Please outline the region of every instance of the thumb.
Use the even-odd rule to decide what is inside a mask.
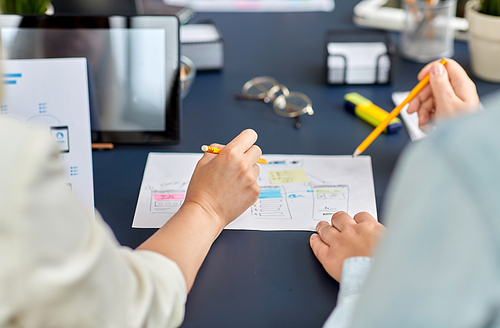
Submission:
[[[443,64],[439,63],[434,63],[430,69],[429,76],[430,80],[429,80],[433,95],[435,108],[438,115],[446,112],[449,105],[454,103],[457,97],[449,79],[448,73]]]

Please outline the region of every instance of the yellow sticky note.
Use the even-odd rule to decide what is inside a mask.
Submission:
[[[308,182],[308,178],[304,169],[294,169],[291,170],[268,171],[269,180],[271,184],[280,184],[295,183]]]

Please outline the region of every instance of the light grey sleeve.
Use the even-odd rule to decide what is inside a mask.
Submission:
[[[482,205],[456,173],[454,163],[450,163],[432,143],[426,140],[406,153],[394,177],[394,184],[387,197],[389,201],[386,213],[388,230],[376,256],[376,261],[368,278],[353,321],[353,327],[484,327],[495,320],[500,292],[499,285],[498,253],[493,244],[494,237],[480,212]]]

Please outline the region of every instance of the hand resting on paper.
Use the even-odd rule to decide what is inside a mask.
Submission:
[[[252,130],[245,130],[225,147],[217,144],[211,146],[223,148],[219,155],[206,153],[197,164],[187,191],[185,201],[177,213],[161,228],[152,236],[136,249],[141,250],[150,250],[162,254],[176,262],[185,277],[188,291],[191,287],[198,271],[212,244],[226,225],[235,219],[257,200],[260,193],[260,188],[256,183],[260,170],[256,163],[262,153],[259,147],[254,145],[257,139],[257,133]]]
[[[372,256],[385,229],[385,227],[373,218],[370,214],[363,212],[356,214],[353,218],[345,212],[340,211],[334,214],[331,219],[331,225],[325,221],[319,222],[316,227],[317,233],[310,236],[310,245],[314,253],[329,275],[333,277],[336,281],[340,282],[343,262],[346,258],[361,256]]]
[[[451,59],[447,59],[447,63],[444,65],[438,60],[430,63],[423,68],[418,75],[418,79],[421,80],[428,74],[430,79],[428,85],[424,87],[421,91],[410,103],[408,110],[409,114],[418,112],[420,126],[424,126],[433,120],[440,120],[452,117],[462,113],[476,111],[479,107],[479,99],[475,85],[464,70],[458,63]]]

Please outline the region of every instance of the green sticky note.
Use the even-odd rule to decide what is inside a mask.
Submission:
[[[336,189],[338,190],[328,189],[319,189],[315,191],[317,192],[316,193],[320,194],[325,193],[345,193],[345,190],[340,190]]]

